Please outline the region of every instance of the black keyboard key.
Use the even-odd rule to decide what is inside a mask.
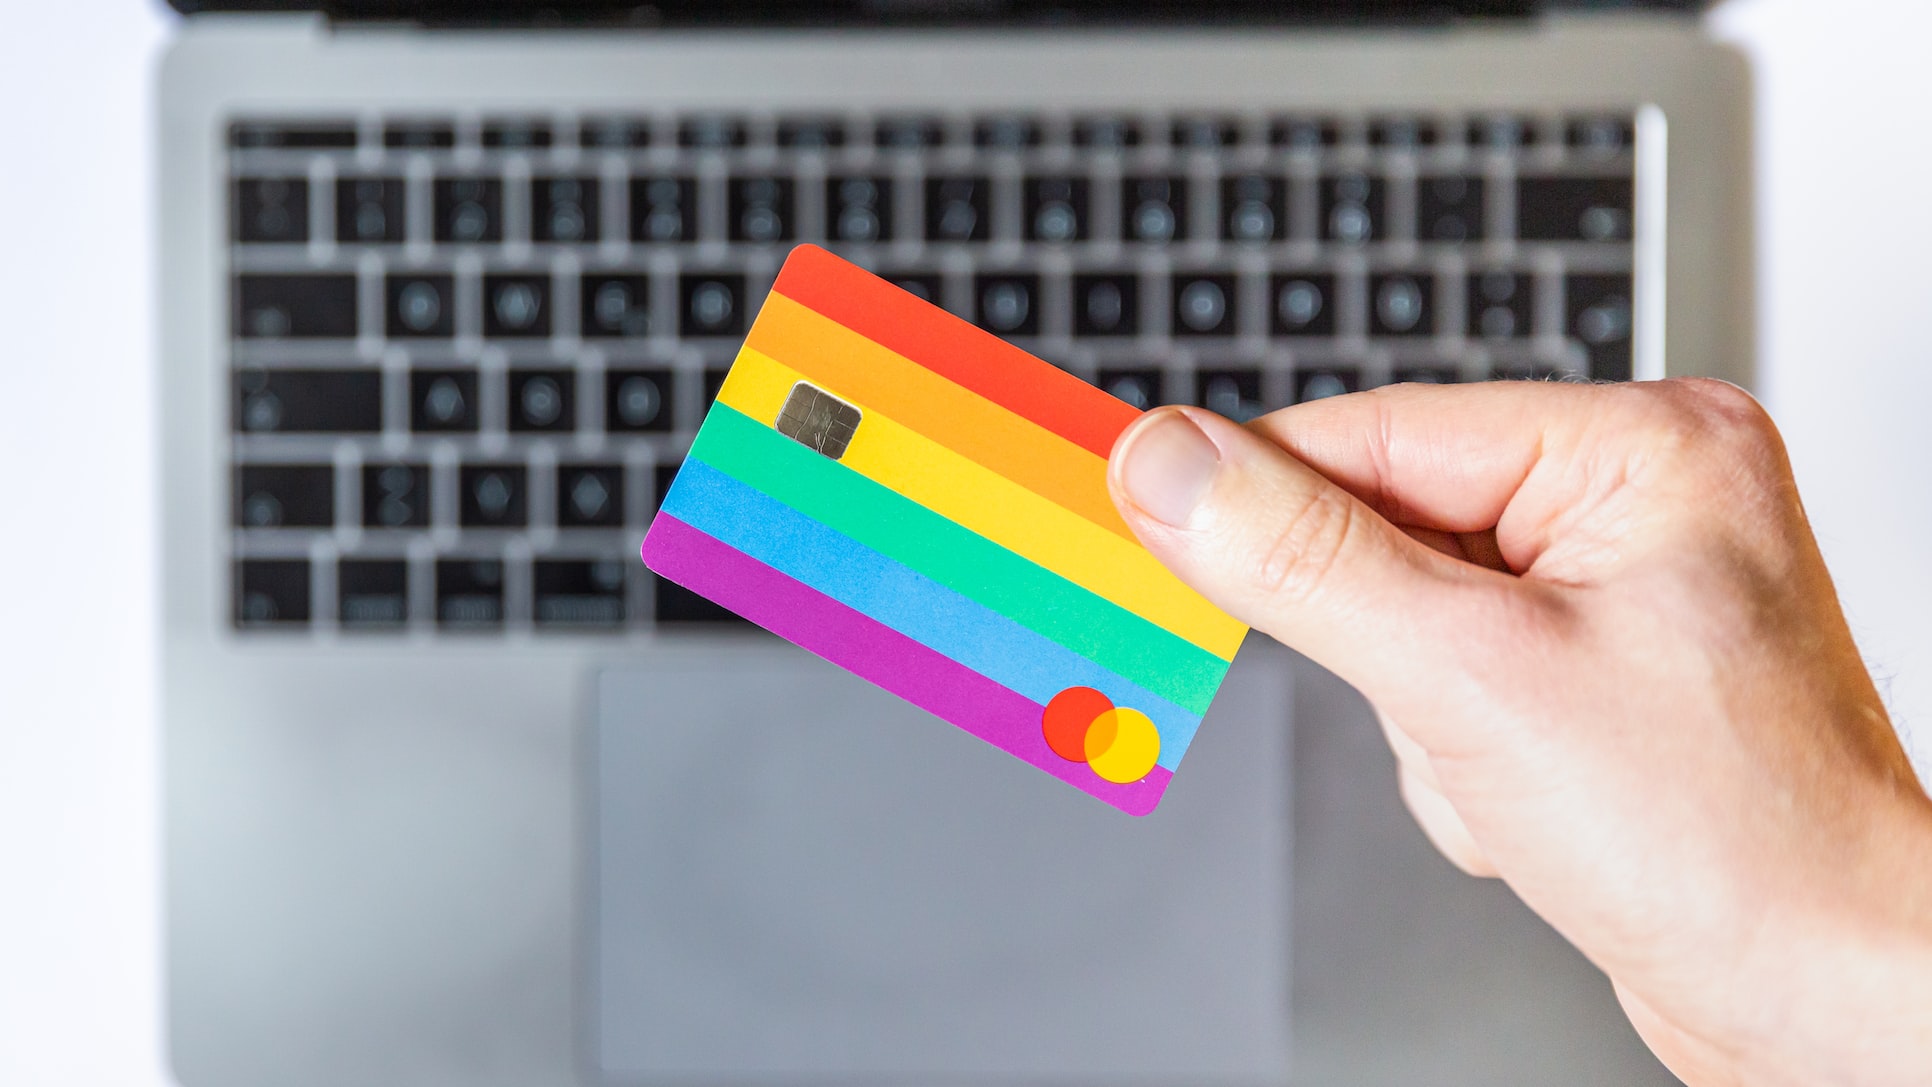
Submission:
[[[942,280],[936,274],[911,272],[905,273],[881,272],[881,277],[923,301],[936,305],[941,304],[942,290]]]
[[[975,323],[999,336],[1025,336],[1038,335],[1040,277],[1029,274],[995,274],[976,276],[974,281]]]
[[[475,371],[453,370],[420,370],[411,373],[411,425],[413,431],[429,433],[472,432],[478,430],[478,379]]]
[[[686,177],[657,177],[653,178],[633,178],[630,183],[630,224],[631,240],[639,242],[670,243],[695,241],[697,235],[696,190],[694,179]]]
[[[1434,280],[1433,276],[1402,273],[1372,275],[1369,280],[1369,322],[1371,335],[1411,337],[1432,335],[1435,331],[1434,312]]]
[[[672,426],[671,390],[672,374],[668,369],[644,369],[640,370],[612,370],[606,372],[606,431],[616,433],[667,432]]]
[[[702,379],[704,401],[707,409],[715,402],[728,377],[730,367],[723,365],[705,367]]]
[[[1271,120],[1269,127],[1269,141],[1272,146],[1295,151],[1315,151],[1340,145],[1341,139],[1341,128],[1334,120],[1304,117],[1284,117]]]
[[[491,528],[524,527],[528,520],[527,469],[520,465],[498,464],[465,464],[460,471],[460,523],[463,527]]]
[[[680,277],[679,289],[680,313],[679,334],[686,337],[727,336],[742,333],[745,324],[746,290],[745,278],[741,275],[686,274]]]
[[[332,465],[250,465],[237,468],[234,496],[235,525],[247,528],[325,528],[334,524],[334,471]]]
[[[780,120],[777,127],[777,141],[779,146],[804,150],[824,150],[844,147],[847,142],[847,131],[843,122],[836,117],[794,117]]]
[[[974,144],[979,148],[1015,151],[1037,146],[1042,142],[1042,131],[1039,122],[1034,118],[1023,116],[1002,116],[982,119],[974,124]]]
[[[385,283],[387,335],[392,338],[450,338],[454,329],[454,279],[448,275],[406,275],[389,277]]]
[[[399,560],[344,559],[338,563],[338,619],[342,625],[355,627],[396,626],[408,620],[408,570],[406,562]]]
[[[468,178],[444,178],[434,182],[434,236],[436,241],[448,243],[494,243],[502,240],[502,182],[496,179]]]
[[[1320,224],[1323,239],[1351,244],[1359,244],[1383,238],[1386,232],[1386,182],[1382,179],[1360,174],[1343,174],[1323,178],[1319,186]]]
[[[1247,422],[1265,413],[1267,409],[1261,395],[1261,373],[1253,368],[1204,370],[1196,373],[1195,401],[1198,405],[1237,422]]]
[[[543,625],[608,627],[621,625],[625,618],[625,562],[613,559],[594,560],[537,560],[533,567],[533,609],[535,622]]]
[[[365,528],[423,528],[430,524],[430,472],[426,465],[419,464],[366,464],[362,470],[362,523]]]
[[[1632,377],[1633,319],[1631,280],[1628,275],[1572,275],[1565,278],[1565,332],[1583,344],[1589,359],[1590,377],[1597,380],[1626,381]]]
[[[882,118],[875,124],[875,143],[879,148],[901,150],[913,150],[938,146],[944,142],[945,134],[943,123],[937,118],[903,116]]]
[[[282,124],[242,122],[230,127],[230,145],[240,149],[319,150],[341,150],[354,149],[358,143],[354,124],[342,122]]]
[[[246,626],[307,623],[311,616],[310,562],[303,560],[242,560],[236,564],[236,587],[235,600],[237,625]]]
[[[1539,362],[1508,362],[1499,365],[1489,374],[1488,381],[1529,381],[1546,382],[1571,379],[1580,376],[1551,364]]]
[[[1146,410],[1165,402],[1162,393],[1163,378],[1160,370],[1153,368],[1102,368],[1097,375],[1097,386],[1109,394],[1141,410]]]
[[[1634,190],[1631,178],[1525,177],[1518,180],[1518,238],[1527,241],[1578,241],[1603,242],[1631,240]]]
[[[986,240],[990,235],[990,183],[986,177],[957,176],[930,178],[926,182],[926,240],[937,242],[969,242]]]
[[[382,429],[381,374],[374,370],[302,370],[243,370],[235,375],[237,429],[246,433],[375,433]]]
[[[1084,178],[1057,177],[1027,179],[1023,188],[1025,233],[1028,240],[1052,243],[1065,243],[1085,240],[1088,236],[1089,181]]]
[[[534,242],[579,243],[595,241],[600,237],[599,181],[589,177],[538,177],[531,181],[531,234]]]
[[[1273,276],[1270,285],[1271,332],[1278,336],[1333,336],[1336,329],[1335,280],[1334,275],[1284,273]]]
[[[503,119],[484,122],[481,133],[481,141],[484,148],[501,149],[537,149],[552,147],[555,141],[555,135],[551,125],[541,121],[525,119]]]
[[[678,139],[681,147],[707,150],[720,150],[745,146],[749,140],[747,123],[739,118],[723,116],[699,116],[684,119],[678,126]]]
[[[237,277],[234,333],[237,337],[265,339],[294,338],[353,338],[357,333],[356,276],[339,274],[296,275],[244,274]]]
[[[491,559],[442,559],[436,563],[436,614],[439,623],[446,626],[492,626],[501,624],[504,617],[504,570],[502,561]]]
[[[1238,330],[1236,279],[1229,275],[1204,275],[1176,274],[1173,281],[1172,333],[1177,336],[1231,336]]]
[[[1240,126],[1233,118],[1201,116],[1176,119],[1171,125],[1170,138],[1172,145],[1178,148],[1196,150],[1216,150],[1237,145],[1240,141]]]
[[[447,123],[427,122],[399,122],[386,125],[383,136],[384,146],[391,149],[428,150],[453,148],[455,144],[455,131],[453,125]]]
[[[1459,383],[1461,378],[1459,369],[1455,366],[1441,365],[1413,365],[1399,367],[1394,370],[1392,377],[1395,383],[1439,384],[1450,384]]]
[[[643,119],[603,116],[586,118],[579,123],[579,139],[582,146],[600,150],[623,150],[649,147],[652,141],[651,123]]]
[[[795,235],[795,183],[791,178],[771,177],[744,177],[731,179],[728,188],[728,236],[731,241],[767,244],[790,241]]]
[[[336,180],[336,241],[346,244],[392,244],[405,241],[405,183],[400,177],[343,177]]]
[[[1356,368],[1335,366],[1304,369],[1298,369],[1295,374],[1295,402],[1300,403],[1358,391],[1361,387],[1360,373]]]
[[[1485,237],[1486,228],[1484,180],[1480,177],[1459,175],[1439,175],[1419,178],[1417,184],[1417,235],[1422,241],[1461,242]]]
[[[1373,121],[1369,129],[1369,141],[1372,146],[1391,149],[1413,149],[1435,146],[1439,141],[1439,131],[1433,122],[1411,118],[1386,118]]]
[[[242,243],[298,243],[307,241],[309,236],[309,187],[306,179],[297,177],[242,178],[234,184],[234,237]]]
[[[580,282],[581,309],[580,333],[585,339],[648,337],[652,329],[648,279],[642,275],[584,275]]]
[[[1140,176],[1123,179],[1121,192],[1122,238],[1130,242],[1164,243],[1188,236],[1188,184],[1186,178],[1178,175]]]
[[[893,206],[891,180],[881,175],[847,175],[830,177],[826,180],[827,234],[833,241],[862,244],[891,240],[893,234]]]
[[[1470,275],[1466,288],[1468,303],[1468,335],[1490,339],[1526,338],[1533,333],[1533,280],[1527,275],[1503,271],[1493,271]]]
[[[564,370],[512,370],[509,375],[509,429],[513,432],[563,433],[575,430],[574,373]]]
[[[1221,184],[1222,236],[1224,240],[1249,243],[1261,243],[1284,240],[1287,235],[1286,185],[1281,179],[1254,174],[1224,178]]]
[[[559,527],[578,528],[612,528],[623,526],[625,512],[623,467],[616,465],[562,465],[557,468],[557,519]]]
[[[1634,123],[1629,117],[1591,117],[1573,119],[1565,125],[1565,141],[1568,147],[1588,157],[1610,157],[1630,150],[1634,144]]]
[[[538,338],[550,335],[552,325],[549,305],[550,281],[548,275],[491,275],[483,278],[484,335],[494,338]]]
[[[1144,137],[1140,123],[1131,119],[1118,117],[1091,117],[1077,120],[1073,129],[1073,143],[1079,147],[1107,150],[1118,150],[1140,146]]]
[[[1539,143],[1539,129],[1533,119],[1517,116],[1498,115],[1480,118],[1471,123],[1470,141],[1479,148],[1495,152],[1506,152],[1534,147]]]
[[[651,493],[651,500],[654,510],[669,492],[678,473],[679,465],[671,464],[660,464],[655,467],[653,474],[653,489]]]
[[[1138,310],[1139,288],[1137,277],[1130,275],[1075,275],[1072,290],[1074,333],[1080,336],[1132,336],[1139,332]]]
[[[660,576],[654,575],[654,618],[661,623],[689,624],[693,623],[749,626],[748,621],[718,604]]]

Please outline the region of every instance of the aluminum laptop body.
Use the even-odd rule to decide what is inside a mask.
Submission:
[[[791,243],[820,241],[1132,401],[1196,401],[1234,415],[1395,380],[1750,374],[1748,82],[1742,64],[1683,11],[1501,11],[1497,5],[1213,5],[1179,16],[1171,5],[671,5],[636,9],[512,4],[195,12],[183,19],[159,75],[167,1034],[173,1074],[188,1087],[288,1085],[1670,1083],[1622,1020],[1606,981],[1498,886],[1460,878],[1407,822],[1373,718],[1345,685],[1254,635],[1160,812],[1131,820],[648,576],[636,545],[747,319]]]

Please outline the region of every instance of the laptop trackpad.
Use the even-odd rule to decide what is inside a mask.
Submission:
[[[608,1082],[784,1082],[850,1080],[1282,1082],[1289,1045],[1289,663],[1273,644],[1252,644],[1242,655],[1160,809],[1141,820],[1120,813],[873,687],[787,646],[736,647],[724,653],[665,656],[601,675],[594,745],[596,801],[591,930],[594,1057]]]

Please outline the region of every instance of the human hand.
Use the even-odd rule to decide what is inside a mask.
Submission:
[[[1449,387],[1399,386],[1295,406],[1240,426],[1198,408],[1159,409],[1129,428],[1112,453],[1109,484],[1128,523],[1156,555],[1216,604],[1341,675],[1375,704],[1399,761],[1401,794],[1431,840],[1466,872],[1498,876],[1609,975],[1634,1026],[1663,1061],[1689,1083],[1924,1084],[1932,1074],[1932,813],[1854,644],[1807,523],[1776,428],[1748,394],[1721,382],[1674,381],[1614,386],[1520,383]]]

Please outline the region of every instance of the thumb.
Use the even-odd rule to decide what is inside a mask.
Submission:
[[[1161,408],[1137,420],[1117,441],[1109,465],[1109,486],[1124,518],[1153,554],[1206,598],[1251,626],[1297,649],[1372,695],[1381,678],[1412,678],[1416,663],[1440,654],[1453,629],[1465,627],[1472,594],[1493,595],[1499,574],[1448,557],[1416,541],[1345,490],[1248,429],[1200,408]]]

